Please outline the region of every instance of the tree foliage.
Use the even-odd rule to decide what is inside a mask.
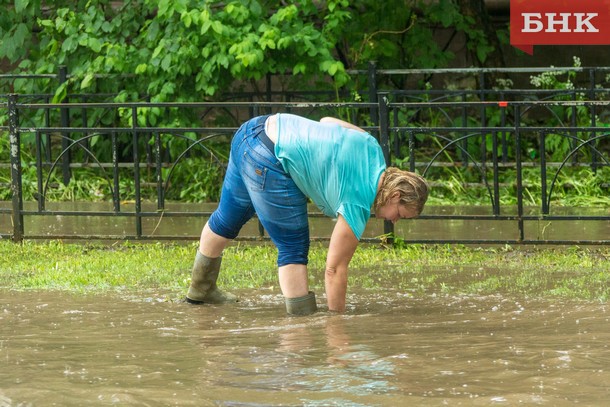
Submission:
[[[365,67],[373,59],[382,68],[444,67],[454,55],[435,39],[435,29],[451,29],[465,34],[474,53],[481,62],[493,48],[473,19],[463,16],[456,0],[423,1],[419,0],[325,0],[239,0],[229,1],[207,0],[58,0],[51,2],[36,0],[0,0],[0,57],[18,65],[14,72],[54,74],[62,64],[68,67],[72,78],[57,91],[56,101],[68,92],[113,93],[116,101],[135,101],[147,97],[154,102],[177,101],[197,101],[217,96],[241,83],[255,82],[269,74],[291,73],[300,84],[321,82],[337,88],[349,85],[351,79],[345,69]],[[34,93],[44,91],[45,84],[35,84],[31,81],[18,81],[12,84],[16,93]]]

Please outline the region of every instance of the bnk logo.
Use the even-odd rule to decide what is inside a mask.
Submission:
[[[511,13],[510,22],[510,41],[512,45],[532,55],[534,45],[601,45],[610,44],[610,0],[510,0]]]
[[[544,13],[546,21],[542,20],[542,13],[522,13],[524,24],[523,33],[546,32],[600,32],[591,22],[593,18],[598,16],[598,13]],[[559,15],[559,19],[555,17]]]

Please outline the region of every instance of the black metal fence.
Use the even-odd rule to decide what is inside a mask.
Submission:
[[[475,214],[468,208],[457,211],[439,211],[429,205],[420,218],[410,221],[407,229],[384,222],[362,240],[373,242],[395,238],[418,243],[526,244],[610,244],[610,208],[602,206],[592,213],[585,205],[567,212],[553,206],[553,195],[566,182],[561,179],[568,169],[588,168],[595,187],[601,194],[610,195],[610,179],[604,177],[610,165],[610,90],[604,75],[610,68],[579,70],[588,80],[586,87],[545,90],[536,89],[498,90],[484,86],[487,70],[420,71],[369,71],[369,102],[288,102],[114,103],[89,101],[54,104],[35,95],[0,95],[0,115],[5,111],[9,122],[0,128],[1,136],[7,138],[11,161],[0,164],[10,175],[11,203],[0,208],[0,217],[10,218],[10,230],[1,231],[0,237],[13,240],[34,239],[190,240],[198,238],[198,233],[155,234],[149,229],[163,219],[207,218],[214,208],[182,210],[167,199],[168,193],[185,187],[174,179],[177,172],[188,170],[189,157],[205,155],[217,168],[223,170],[227,157],[223,149],[241,121],[261,113],[284,111],[310,116],[339,115],[358,119],[359,124],[378,138],[388,163],[419,172],[435,186],[442,184],[447,176],[454,177],[459,185],[458,192],[477,188],[486,198],[487,204],[478,206]],[[78,171],[94,169],[105,179],[109,204],[101,209],[64,209],[49,202],[50,193],[71,182]],[[442,90],[385,91],[376,87],[380,76],[403,75],[428,77],[447,73],[476,76],[480,88],[469,90]],[[61,230],[42,233],[29,230],[28,225],[40,222],[52,223],[61,217],[84,221],[88,218],[123,219],[130,226],[116,234]],[[144,119],[147,109],[189,110],[202,119],[200,127],[154,127]],[[487,233],[463,235],[447,232],[441,227],[435,235],[420,233],[427,225],[453,223],[456,230],[463,224],[494,224]],[[567,231],[549,239],[541,231],[541,221],[546,227],[553,222],[561,223]],[[524,173],[534,169],[538,196],[532,198],[525,184]],[[112,125],[90,124],[90,118],[105,115],[123,117]],[[260,224],[253,234],[251,230],[239,235],[241,240],[266,239]],[[101,157],[95,145],[108,144],[109,157]],[[32,191],[33,201],[24,201],[24,190]],[[323,232],[312,238],[325,240],[331,235]],[[29,185],[23,186],[24,170],[28,172]],[[571,185],[571,193],[580,194],[577,186]],[[218,120],[228,113],[231,121]],[[311,218],[322,217],[313,209]],[[132,188],[121,182],[127,178]],[[581,227],[582,233],[569,232]],[[24,147],[33,154],[23,154]]]

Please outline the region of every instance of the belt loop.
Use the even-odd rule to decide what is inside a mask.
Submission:
[[[260,140],[267,149],[274,155],[274,149],[275,145],[269,138],[265,130],[265,123],[267,119],[270,115],[264,115],[256,118],[255,127],[262,126],[262,128],[256,132],[256,133]]]

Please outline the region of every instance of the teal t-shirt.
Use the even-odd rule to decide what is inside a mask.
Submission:
[[[285,170],[292,178],[301,191],[312,200],[325,215],[335,218],[340,214],[345,218],[356,237],[360,239],[370,216],[370,210],[375,198],[379,179],[386,166],[381,148],[377,141],[368,133],[345,128],[335,123],[322,123],[291,114],[278,114],[277,128],[278,135],[275,147],[275,153]]]

